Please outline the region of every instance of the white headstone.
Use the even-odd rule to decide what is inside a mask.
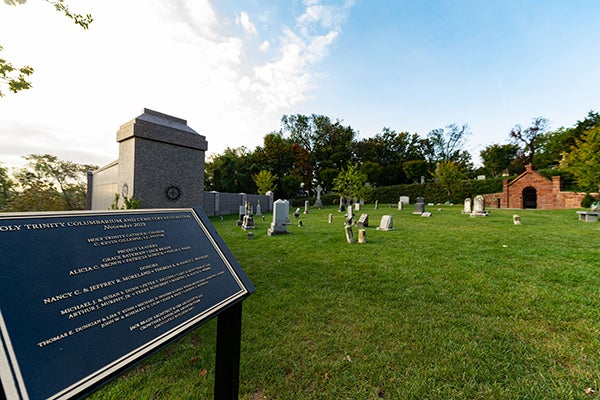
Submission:
[[[405,205],[406,205],[410,204],[410,200],[409,196],[400,196],[399,201],[403,203]]]
[[[279,199],[273,203],[273,220],[270,227],[267,232],[269,236],[279,234],[284,234],[288,233],[286,228],[289,223],[289,203],[287,200],[283,200]]]
[[[483,196],[482,195],[478,195],[474,197],[473,206],[473,211],[471,212],[471,216],[486,216],[489,214],[488,213],[485,209],[485,201]]]
[[[393,229],[393,217],[390,215],[383,215],[381,219],[380,224],[377,230],[388,231]]]
[[[307,199],[305,202],[304,210],[304,214],[310,214],[310,207],[309,202]]]
[[[466,198],[464,201],[464,205],[463,214],[469,214],[472,212],[471,199],[472,198]]]
[[[354,243],[354,237],[351,225],[346,225],[345,227],[345,231],[347,242],[351,244]]]
[[[474,205],[473,212],[478,213],[484,212],[485,210],[484,197],[481,195],[477,195],[474,199]]]

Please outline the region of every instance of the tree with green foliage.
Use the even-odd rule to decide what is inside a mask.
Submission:
[[[355,160],[361,164],[368,162],[373,162],[379,164],[385,173],[379,174],[378,180],[374,180],[369,175],[369,182],[375,186],[387,186],[411,182],[411,178],[407,177],[403,166],[405,162],[416,160],[420,160],[424,161],[428,152],[429,142],[425,139],[420,138],[417,134],[410,134],[406,132],[397,132],[389,128],[383,128],[382,132],[368,138],[363,139],[354,143],[354,154]]]
[[[255,160],[261,170],[269,170],[276,178],[275,184],[279,184],[282,177],[292,173],[294,166],[294,156],[291,149],[293,142],[288,138],[284,138],[282,132],[272,132],[264,136],[262,146],[257,146],[253,152]]]
[[[379,163],[369,160],[370,161],[363,162],[360,166],[360,171],[365,174],[367,178],[367,182],[372,186],[377,186],[377,182],[381,181],[381,176],[384,172],[384,167]]]
[[[520,151],[517,157],[521,162],[523,169],[525,165],[532,164],[536,155],[536,151],[540,148],[540,141],[543,135],[547,130],[549,122],[546,118],[540,117],[535,117],[530,127],[524,128],[520,125],[515,125],[511,130],[509,134],[510,140],[514,143],[521,146]]]
[[[28,162],[26,166],[18,171],[15,176],[22,190],[11,197],[8,204],[8,209],[12,211],[37,211],[60,210],[78,210],[85,209],[86,204],[87,172],[98,168],[94,165],[80,164],[62,160],[56,156],[47,154],[42,155],[32,154],[24,157]]]
[[[16,173],[16,178],[21,189],[11,196],[8,202],[7,211],[13,212],[32,211],[56,211],[65,210],[66,206],[63,198],[54,185],[50,182],[37,176],[31,172],[22,170]]]
[[[343,126],[340,121],[332,122],[330,118],[326,116],[313,114],[310,116],[298,115],[284,115],[281,120],[281,133],[287,135],[293,144],[293,153],[295,157],[295,173],[301,177],[306,189],[310,191],[313,185],[314,181],[318,181],[322,171],[333,168],[339,171],[352,157],[352,145],[355,135],[353,129],[349,126]]]
[[[435,129],[429,132],[427,137],[431,144],[433,149],[433,159],[431,160],[436,166],[439,161],[453,161],[461,165],[465,168],[468,168],[471,162],[471,156],[464,148],[467,139],[471,134],[469,127],[466,123],[461,126],[455,124],[451,124],[443,128]]]
[[[586,131],[579,140],[578,138],[575,144],[564,158],[560,168],[572,173],[580,186],[589,190],[596,190],[600,191],[600,125]]]
[[[419,183],[422,176],[427,176],[429,168],[428,163],[424,160],[410,160],[403,163],[402,167],[407,179],[413,183]]]
[[[252,177],[256,185],[258,194],[264,194],[269,191],[273,191],[274,192],[277,188],[276,180],[276,176],[269,171],[265,170],[262,170]]]
[[[538,169],[549,168],[553,168],[559,166],[566,150],[576,146],[576,141],[582,138],[585,132],[595,127],[600,126],[600,114],[593,111],[589,111],[586,117],[582,120],[577,122],[573,127],[569,128],[561,127],[555,131],[548,132],[541,134],[538,138],[538,145],[533,162],[534,166]]]
[[[6,85],[11,92],[16,93],[22,90],[26,90],[32,87],[31,83],[26,79],[34,73],[33,68],[29,66],[15,67],[9,61],[0,58],[0,83]],[[62,13],[76,24],[80,26],[84,29],[88,29],[93,20],[92,16],[89,14],[84,15],[76,13],[72,13],[64,0],[44,0],[52,5],[58,11]],[[27,0],[4,0],[5,4],[13,6],[26,3]],[[0,90],[0,97],[4,96],[3,90]],[[0,46],[0,52],[4,49]]]
[[[121,204],[121,197],[117,192],[114,195],[113,204],[112,202],[108,210],[120,210],[133,209],[137,209],[141,208],[142,204],[141,200],[134,197],[123,196]]]
[[[502,145],[498,144],[487,145],[483,150],[480,151],[480,157],[482,161],[485,173],[493,177],[498,177],[505,173],[510,173],[509,168],[515,159],[520,148],[515,144],[506,144]]]
[[[301,188],[302,179],[298,175],[291,174],[286,176],[282,178],[281,183],[281,196],[284,198],[290,199],[297,196]]]
[[[255,193],[256,189],[252,176],[260,171],[253,154],[248,149],[242,146],[236,149],[226,148],[223,153],[212,157],[205,165],[205,186],[206,190],[210,190],[233,193]]]
[[[452,201],[452,194],[456,192],[459,188],[466,176],[465,172],[457,162],[449,160],[441,160],[437,165],[433,177],[438,183],[447,193],[448,201]]]
[[[7,168],[0,163],[0,210],[6,209],[9,200],[13,193],[13,190],[16,185],[14,181],[9,176]]]
[[[365,194],[366,189],[367,175],[360,171],[359,165],[350,162],[344,170],[342,170],[334,180],[334,187],[333,189],[335,193],[345,197],[349,204],[352,200],[357,200]]]
[[[31,88],[31,83],[27,81],[27,77],[33,74],[33,68],[29,66],[15,67],[11,63],[4,59],[0,58],[0,82],[2,85],[0,88],[0,97],[4,97],[5,95],[2,90],[3,85],[7,85],[8,90],[14,93]],[[4,49],[0,46],[0,52]]]

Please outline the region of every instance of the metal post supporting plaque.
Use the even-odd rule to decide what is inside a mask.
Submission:
[[[239,302],[218,315],[217,328],[216,362],[214,400],[238,400],[239,380],[240,354],[241,338],[242,312],[242,303]]]

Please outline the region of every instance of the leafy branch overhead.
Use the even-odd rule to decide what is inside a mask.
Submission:
[[[29,89],[32,85],[25,78],[33,74],[33,68],[29,66],[15,67],[9,62],[1,58],[0,59],[0,77],[1,83],[6,84],[11,92],[16,93],[21,90]],[[0,97],[4,96],[3,90],[0,90]],[[0,46],[0,51],[2,51],[4,47]]]
[[[24,90],[30,89],[33,85],[26,79],[33,74],[34,70],[31,66],[16,67],[10,62],[4,59],[0,58],[0,85],[4,85],[8,86],[8,90],[14,93]],[[93,20],[91,14],[84,14],[72,13],[64,0],[43,0],[54,6],[56,10],[62,13],[76,24],[80,26],[84,29],[88,29]],[[27,0],[4,0],[5,4],[13,6],[25,4]],[[0,98],[5,95],[0,86]],[[0,52],[3,48],[0,44]]]

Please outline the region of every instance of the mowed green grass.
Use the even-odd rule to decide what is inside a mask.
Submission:
[[[430,206],[431,218],[412,215],[412,205],[402,211],[386,206],[365,205],[359,213],[369,213],[366,244],[347,244],[344,233],[343,216],[335,207],[326,207],[301,216],[302,228],[292,219],[288,235],[266,236],[271,216],[257,217],[253,241],[235,223],[237,216],[211,219],[215,226],[257,288],[243,304],[243,328],[239,399],[580,399],[599,398],[600,384],[600,223],[579,222],[575,210],[491,210],[490,216],[474,218],[461,214],[462,206]],[[212,320],[131,370],[93,395],[92,399],[213,399],[216,320]],[[383,214],[393,215],[395,230],[386,232],[375,230]],[[514,213],[521,215],[523,223],[516,227],[511,220]],[[328,224],[328,213],[333,214],[333,223]]]

